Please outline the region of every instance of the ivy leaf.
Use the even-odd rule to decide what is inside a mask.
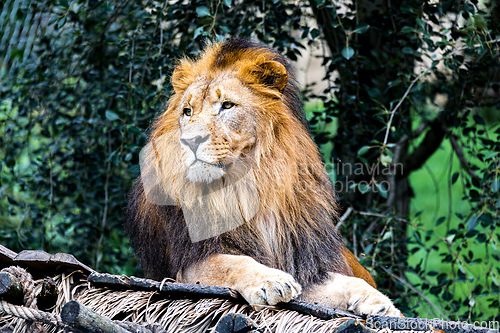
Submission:
[[[494,193],[495,191],[495,193],[499,191],[500,187],[500,181],[499,179],[495,179],[492,184],[492,189]]]
[[[319,30],[315,28],[311,30],[310,34],[313,40],[319,36],[320,34]]]
[[[57,25],[57,29],[60,29],[66,22],[66,16],[63,17],[58,21]]]
[[[478,217],[479,216],[475,215],[468,221],[468,230],[470,231],[475,229],[478,224]]]
[[[195,39],[200,35],[204,35],[205,31],[204,32],[204,27],[202,26],[200,27],[198,27],[195,31],[193,37],[193,39]]]
[[[437,222],[436,220],[436,226],[437,226],[441,225],[445,220],[446,222],[446,217],[443,216],[443,217],[438,218]]]
[[[384,185],[385,184],[379,183],[377,183],[376,186],[381,196],[385,199],[387,199],[387,195],[388,191]]]
[[[111,111],[106,111],[105,115],[106,119],[108,119],[110,121],[114,121],[118,119],[119,119],[119,117],[115,112]]]
[[[473,115],[473,118],[476,123],[481,125],[485,125],[485,121],[484,120],[481,116],[476,114],[477,115]]]
[[[363,23],[359,25],[352,31],[355,33],[362,34],[366,32],[370,27],[370,25],[365,23]]]
[[[486,160],[490,159],[497,156],[500,153],[498,152],[490,152],[486,154],[484,158]]]
[[[55,16],[49,20],[48,24],[49,26],[51,25],[60,19],[60,18],[61,17]]]
[[[200,6],[196,8],[196,12],[199,17],[201,17],[210,16],[210,12],[208,8],[205,6]]]
[[[362,194],[364,194],[370,191],[370,186],[365,182],[360,182],[358,186],[358,188]]]
[[[347,46],[342,49],[341,53],[344,58],[348,60],[353,56],[355,52],[353,51],[355,50],[350,47],[351,46]]]
[[[361,156],[365,154],[367,151],[368,153],[369,148],[370,149],[372,148],[369,146],[365,146],[361,147],[358,151],[357,156]]]
[[[392,163],[392,161],[393,161],[391,156],[386,154],[382,154],[380,160],[381,163],[386,167],[388,167],[386,166]]]
[[[487,24],[482,15],[478,14],[474,14],[476,15],[473,15],[474,21],[474,23],[477,29],[482,30],[486,29],[487,28]]]

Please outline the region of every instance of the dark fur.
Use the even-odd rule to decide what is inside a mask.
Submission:
[[[146,202],[141,180],[137,179],[129,198],[127,213],[126,229],[139,256],[141,265],[147,277],[159,280],[166,277],[175,278],[178,271],[213,254],[238,254],[250,256],[262,264],[288,272],[306,289],[313,284],[319,283],[325,279],[328,272],[339,272],[349,276],[353,274],[342,253],[343,245],[340,237],[333,223],[336,217],[332,215],[331,210],[320,210],[312,205],[308,212],[310,221],[303,217],[298,221],[294,230],[287,230],[281,242],[282,246],[280,258],[276,258],[265,252],[261,237],[255,234],[255,228],[245,225],[217,237],[194,243],[190,240],[181,209],[173,206],[156,206]],[[215,66],[224,67],[227,59],[247,48],[266,48],[245,38],[224,43]],[[288,106],[296,119],[305,124],[300,102],[296,92],[293,76],[289,74],[289,81],[283,93],[283,100]],[[317,181],[317,187],[333,191],[332,185],[324,169],[322,174],[314,174]],[[273,51],[276,55],[275,60],[281,62],[293,74],[292,68],[284,57]],[[301,196],[310,198],[311,194],[304,191]],[[331,202],[333,208],[336,202]]]

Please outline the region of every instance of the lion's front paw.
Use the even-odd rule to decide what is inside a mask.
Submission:
[[[280,302],[287,302],[299,295],[301,292],[301,287],[294,279],[291,275],[277,269],[267,268],[265,272],[256,273],[255,276],[249,278],[241,288],[238,288],[240,292],[247,302],[253,306],[257,310],[263,309],[260,305],[274,305]]]
[[[390,299],[371,286],[365,281],[359,278],[344,275],[337,273],[330,273],[330,278],[323,283],[312,288],[303,295],[302,299],[308,302],[314,302],[318,304],[344,310],[348,310],[360,315],[379,315],[400,317],[401,313],[393,304]]]
[[[401,312],[395,307],[389,298],[373,288],[361,288],[366,286],[364,286],[360,286],[351,292],[347,300],[348,306],[348,310],[360,315],[377,315],[399,317],[401,316]]]

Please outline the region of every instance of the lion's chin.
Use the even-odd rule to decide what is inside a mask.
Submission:
[[[186,175],[187,179],[193,182],[200,183],[210,183],[223,177],[226,173],[225,169],[217,166],[213,165],[200,161],[195,161],[187,170]]]

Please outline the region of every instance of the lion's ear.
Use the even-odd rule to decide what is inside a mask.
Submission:
[[[278,90],[280,93],[284,90],[288,80],[288,76],[287,71],[284,65],[276,61],[266,61],[255,66],[253,66],[249,74],[259,83],[270,88]]]
[[[171,78],[173,88],[176,93],[178,93],[186,89],[189,84],[188,79],[190,72],[191,74],[191,69],[192,65],[187,61],[183,60],[175,69],[172,75],[172,80]]]

